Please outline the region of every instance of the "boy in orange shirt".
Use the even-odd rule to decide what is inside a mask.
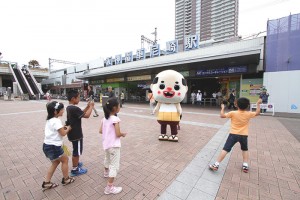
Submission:
[[[256,112],[247,111],[250,105],[249,99],[242,97],[237,100],[237,104],[238,110],[236,111],[232,111],[228,113],[224,114],[224,108],[225,108],[224,104],[221,104],[221,108],[220,117],[223,118],[231,118],[231,126],[230,133],[224,146],[222,150],[215,163],[209,166],[210,170],[217,171],[219,167],[219,163],[224,159],[228,152],[230,152],[235,143],[239,142],[241,146],[243,160],[243,164],[242,168],[245,173],[247,173],[249,169],[248,162],[249,158],[248,147],[248,134],[249,120],[254,117],[260,115],[260,105],[262,102],[261,98],[257,102]]]

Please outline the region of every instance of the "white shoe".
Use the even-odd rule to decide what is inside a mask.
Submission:
[[[106,186],[104,192],[104,194],[108,195],[109,194],[117,194],[121,192],[122,191],[122,187],[110,186],[112,187]]]

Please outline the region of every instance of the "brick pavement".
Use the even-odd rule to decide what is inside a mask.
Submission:
[[[126,137],[122,138],[121,161],[121,168],[115,183],[125,188],[122,193],[112,196],[102,194],[106,181],[103,177],[103,152],[101,142],[101,137],[98,133],[100,118],[83,119],[84,141],[84,152],[81,158],[88,170],[86,175],[79,176],[73,184],[66,186],[61,185],[54,189],[42,192],[41,185],[47,169],[51,165],[42,153],[42,144],[44,135],[43,131],[45,123],[46,113],[45,107],[46,101],[0,101],[0,199],[121,199],[162,199],[170,186],[179,181],[184,182],[188,176],[193,181],[192,175],[198,171],[196,167],[193,172],[185,171],[193,164],[210,144],[216,144],[223,145],[214,140],[220,131],[225,127],[227,120],[218,118],[219,110],[185,106],[179,134],[180,143],[164,142],[158,141],[159,126],[154,117],[150,113],[147,104],[125,104],[119,115],[121,119],[121,129],[129,133]],[[299,143],[287,129],[274,117],[262,116],[254,119],[251,124],[249,141],[250,157],[250,171],[248,175],[241,172],[241,155],[238,146],[232,151],[228,166],[224,163],[217,174],[211,174],[211,179],[220,181],[219,185],[213,184],[218,189],[215,193],[216,199],[300,199],[300,172]],[[199,190],[204,197],[214,192],[209,190],[205,191],[207,182],[200,178],[192,187],[194,191]],[[60,169],[54,173],[53,181],[59,183],[62,176]],[[196,192],[187,193],[186,199],[201,199]],[[207,168],[198,165],[199,173],[206,174],[206,179],[210,178],[207,174]],[[179,195],[173,194],[179,199],[186,198]],[[65,143],[71,148],[70,144],[65,137]],[[225,174],[219,179],[222,170]],[[79,106],[84,106],[85,102],[81,102]],[[61,121],[65,121],[65,114]],[[98,103],[98,110],[101,110]],[[102,111],[99,116],[103,116]]]

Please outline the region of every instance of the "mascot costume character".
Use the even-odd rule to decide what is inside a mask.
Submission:
[[[177,129],[177,125],[179,124],[180,118],[182,111],[180,103],[185,97],[185,95],[188,89],[186,80],[184,78],[181,74],[173,70],[166,70],[161,72],[156,76],[151,85],[150,88],[152,90],[154,99],[158,102],[154,110],[157,115],[157,120],[161,127],[161,135],[159,135],[159,140],[166,140],[178,142]],[[171,131],[171,135],[169,136],[166,134],[167,130],[167,125],[170,125]]]

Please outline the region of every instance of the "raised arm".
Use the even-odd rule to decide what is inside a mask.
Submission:
[[[225,106],[224,104],[221,104],[221,108],[220,115],[221,118],[226,118],[225,111],[224,112]]]
[[[262,103],[262,99],[260,98],[259,98],[256,104],[256,116],[260,115],[260,104]]]
[[[92,112],[92,110],[94,106],[94,102],[92,101],[88,102],[88,103],[87,107],[82,111],[85,113],[83,117],[84,118],[89,118]]]

